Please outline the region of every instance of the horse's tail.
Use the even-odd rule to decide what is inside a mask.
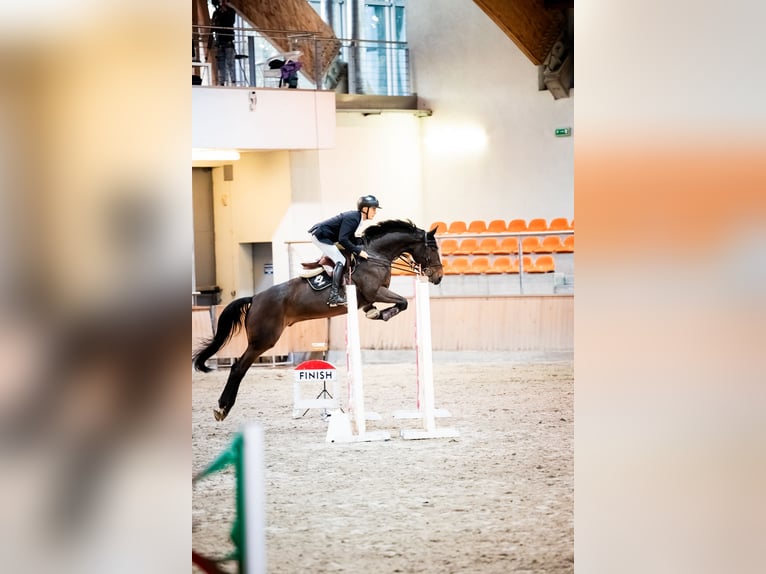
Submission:
[[[204,346],[198,349],[193,355],[193,365],[196,370],[204,372],[209,372],[213,370],[205,365],[206,361],[210,358],[222,347],[241,329],[243,325],[248,312],[251,306],[252,296],[247,296],[233,301],[226,306],[219,317],[216,331],[214,337],[204,342]]]

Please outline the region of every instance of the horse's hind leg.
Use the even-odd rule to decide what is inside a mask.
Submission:
[[[248,370],[255,360],[262,352],[251,345],[247,349],[234,363],[231,368],[225,387],[218,401],[219,408],[214,410],[214,416],[217,421],[221,421],[225,419],[235,402],[239,387],[241,382]]]
[[[248,346],[246,350],[236,361],[231,368],[228,380],[218,402],[219,408],[214,410],[215,419],[221,422],[228,414],[235,402],[240,384],[251,365],[258,357],[277,343],[285,327],[282,321],[282,315],[274,315],[266,318],[260,307],[250,311],[252,317],[258,316],[262,317],[256,329],[252,323],[247,322],[248,336]]]

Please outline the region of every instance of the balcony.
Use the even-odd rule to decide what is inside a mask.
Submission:
[[[192,78],[193,147],[271,150],[327,149],[335,146],[335,110],[373,114],[383,111],[401,111],[430,116],[430,111],[417,109],[417,97],[411,84],[409,52],[407,43],[325,38],[309,32],[257,30],[243,27],[235,28],[235,62],[234,79],[218,86],[215,52],[210,49],[211,27],[193,26]]]
[[[295,61],[299,63],[297,88],[311,90],[330,90],[340,94],[356,95],[406,97],[415,95],[411,82],[409,51],[407,43],[331,38],[322,38],[310,32],[256,30],[251,28],[234,28],[236,57],[235,66],[235,82],[229,87],[291,88],[279,72],[279,62]],[[208,48],[211,31],[209,26],[193,26],[193,44],[192,73],[202,87],[216,85],[217,69],[215,58]]]

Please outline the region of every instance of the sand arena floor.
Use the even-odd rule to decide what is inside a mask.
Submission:
[[[570,358],[515,360],[510,357],[502,361],[440,362],[434,364],[436,406],[448,409],[453,416],[437,420],[437,425],[453,427],[460,431],[460,438],[405,441],[398,436],[401,428],[418,428],[418,422],[392,418],[393,411],[415,407],[415,363],[371,364],[364,367],[366,409],[380,413],[382,420],[368,422],[368,430],[389,430],[391,441],[342,444],[325,442],[327,424],[314,409],[301,419],[292,419],[293,367],[252,367],[243,381],[236,405],[225,422],[215,422],[212,412],[229,370],[193,374],[193,473],[199,472],[229,445],[232,436],[247,421],[260,421],[265,431],[267,546],[268,573],[336,572],[361,573],[573,573],[574,564],[573,362]],[[232,549],[229,534],[234,515],[234,473],[231,468],[204,478],[193,486],[192,548],[206,555],[223,556]]]

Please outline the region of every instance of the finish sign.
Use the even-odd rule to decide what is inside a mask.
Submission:
[[[337,378],[337,371],[334,365],[328,362],[320,360],[310,360],[302,363],[297,366],[294,371],[294,375],[295,381],[300,383],[305,382],[318,382],[335,381]]]
[[[294,393],[293,418],[298,418],[305,415],[311,408],[328,409],[340,409],[339,395],[340,391],[336,367],[332,364],[321,360],[309,360],[298,365],[294,370],[293,395]],[[307,383],[318,384],[321,390],[315,398],[303,398],[301,390],[302,386],[309,388]],[[332,382],[331,391],[326,386],[328,382]]]

